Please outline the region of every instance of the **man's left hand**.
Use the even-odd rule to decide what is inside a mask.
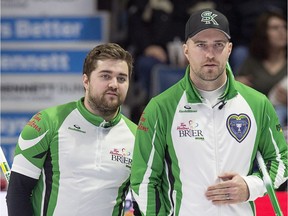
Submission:
[[[205,194],[208,200],[211,200],[214,204],[218,205],[223,204],[232,204],[244,202],[248,200],[249,196],[249,190],[247,185],[245,181],[239,174],[230,172],[229,172],[219,175],[221,182],[214,185],[209,186]]]

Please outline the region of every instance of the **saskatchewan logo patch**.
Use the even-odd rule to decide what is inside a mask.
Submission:
[[[245,114],[242,113],[238,115],[236,114],[232,114],[228,117],[226,122],[226,126],[229,132],[239,143],[243,141],[248,134],[251,126],[251,121],[249,117]]]

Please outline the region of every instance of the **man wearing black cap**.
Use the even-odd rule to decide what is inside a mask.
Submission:
[[[171,215],[176,216],[199,215],[203,216],[208,215],[226,216],[239,215],[251,216],[256,214],[253,201],[257,198],[264,195],[266,191],[262,178],[258,170],[252,170],[257,151],[261,153],[266,163],[270,165],[269,170],[273,186],[277,189],[287,178],[287,145],[276,114],[272,105],[264,95],[234,80],[228,61],[232,48],[228,20],[224,15],[214,9],[203,9],[192,14],[186,24],[185,35],[184,53],[189,63],[184,77],[176,84],[161,94],[151,99],[140,119],[136,136],[132,167],[131,180],[134,196],[140,207],[142,215]]]

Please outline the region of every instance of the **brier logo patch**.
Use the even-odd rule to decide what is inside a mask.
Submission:
[[[177,125],[177,130],[179,134],[179,137],[189,137],[199,140],[204,140],[203,132],[202,131],[198,123],[192,120],[190,120],[189,119],[188,124],[183,122],[178,126]]]
[[[251,127],[251,121],[248,115],[242,113],[238,115],[236,114],[232,114],[228,117],[226,122],[226,126],[229,132],[239,143],[243,141],[248,134]]]
[[[110,151],[111,159],[113,161],[117,161],[117,162],[131,166],[132,160],[129,156],[131,155],[131,152],[130,152],[126,149],[125,148],[119,149],[114,148],[114,149]]]

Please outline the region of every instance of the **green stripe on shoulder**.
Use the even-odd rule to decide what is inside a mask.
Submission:
[[[78,102],[74,101],[69,103],[68,103],[52,107],[48,108],[44,110],[43,111],[49,115],[52,119],[60,119],[58,120],[63,121],[69,114],[72,111],[77,107],[76,104]]]
[[[136,134],[137,126],[137,125],[125,116],[122,114],[122,118],[125,122],[128,127],[135,137]]]
[[[237,90],[245,99],[250,105],[251,106],[259,106],[260,104],[260,108],[263,104],[261,104],[264,103],[268,100],[266,96],[262,93],[248,86],[243,84],[243,83],[236,81],[235,83],[235,87]],[[261,101],[263,103],[261,103],[258,102]],[[256,102],[255,99],[255,98],[257,98]]]

